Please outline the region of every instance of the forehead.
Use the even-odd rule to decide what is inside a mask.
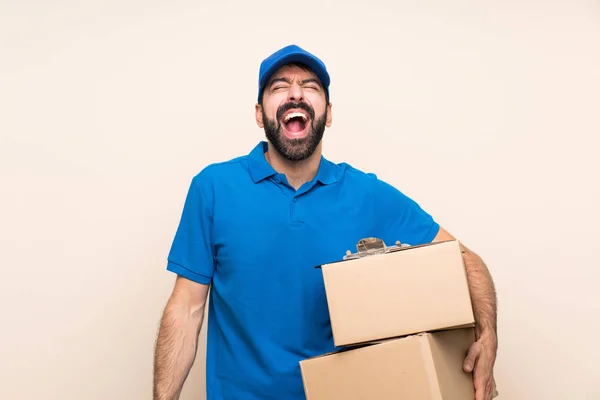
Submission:
[[[271,77],[268,83],[269,85],[273,80],[283,78],[287,78],[291,80],[296,79],[304,80],[310,78],[316,79],[320,84],[320,81],[316,75],[312,70],[307,67],[299,65],[294,64],[290,65],[286,65],[277,70]]]

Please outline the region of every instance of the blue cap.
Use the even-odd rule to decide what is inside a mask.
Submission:
[[[277,51],[264,60],[260,65],[259,80],[258,101],[260,102],[261,96],[264,88],[273,74],[280,68],[286,64],[294,62],[303,64],[310,68],[320,80],[328,96],[329,92],[330,78],[325,65],[319,58],[296,45],[289,45]]]

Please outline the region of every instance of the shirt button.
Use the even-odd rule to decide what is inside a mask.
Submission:
[[[293,201],[296,202],[297,200],[297,198],[294,198]]]

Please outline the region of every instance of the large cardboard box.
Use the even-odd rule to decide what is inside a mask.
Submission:
[[[475,322],[462,254],[458,241],[445,241],[426,245],[407,247],[397,251],[373,255],[321,265],[335,346],[343,346],[408,335],[421,332],[474,326]]]
[[[471,373],[464,372],[462,366],[469,347],[475,340],[474,328],[468,328],[430,333],[425,333],[368,344],[355,348],[350,347],[337,352],[300,361],[300,366],[307,400],[395,400],[399,399],[422,400],[465,400],[474,398],[473,378]]]

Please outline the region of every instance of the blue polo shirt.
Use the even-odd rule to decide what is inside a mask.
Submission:
[[[248,155],[208,166],[193,178],[169,255],[167,269],[198,283],[211,284],[208,313],[206,370],[207,400],[298,400],[305,399],[299,365],[300,360],[334,350],[331,330],[321,270],[313,267],[326,263],[341,260],[347,250],[355,251],[357,241],[366,237],[379,237],[391,246],[396,240],[413,245],[432,242],[440,226],[417,203],[392,186],[345,163],[336,164],[322,157],[316,178],[296,190],[288,184],[285,175],[277,173],[265,159],[266,143],[261,141]]]

